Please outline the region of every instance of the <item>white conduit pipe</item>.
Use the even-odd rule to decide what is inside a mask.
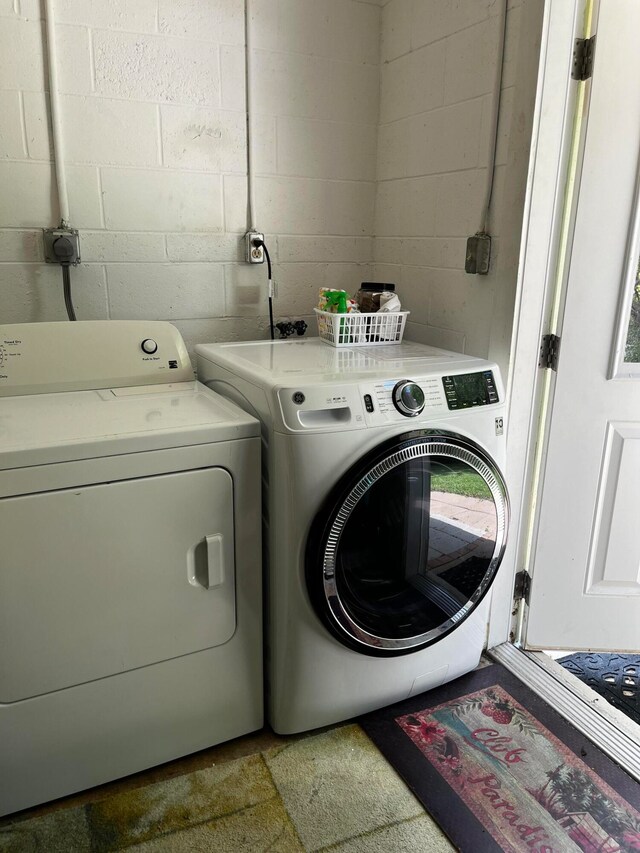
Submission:
[[[68,227],[70,223],[70,217],[64,156],[63,135],[58,84],[56,43],[55,34],[55,15],[54,0],[45,0],[46,31],[50,100],[53,136],[53,142],[54,162],[61,221],[61,227]]]
[[[495,177],[495,164],[501,97],[504,63],[508,0],[504,0],[499,27],[499,39],[497,49],[496,76],[495,80],[490,127],[490,144],[488,164],[487,186],[482,211],[482,217],[480,225],[480,233],[488,233],[491,202]]]
[[[245,0],[245,40],[246,44],[245,57],[245,69],[246,79],[245,83],[246,97],[247,154],[248,168],[248,214],[250,231],[257,231],[257,224],[255,194],[255,148],[254,141],[255,137],[253,117],[254,113],[253,104],[253,58],[251,8],[252,4],[251,0]]]

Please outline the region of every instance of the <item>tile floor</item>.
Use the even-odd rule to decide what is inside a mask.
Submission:
[[[282,738],[265,731],[121,781],[0,821],[0,852],[5,853],[97,853],[124,850],[152,853],[212,852],[219,853],[292,853],[299,851],[335,851],[341,853],[396,853],[411,851],[442,853],[455,849],[358,725],[348,724],[310,735]]]

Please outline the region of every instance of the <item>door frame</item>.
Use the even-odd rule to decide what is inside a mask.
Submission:
[[[505,642],[519,642],[524,608],[514,607],[515,574],[525,568],[535,530],[539,471],[544,464],[545,438],[552,408],[555,372],[538,368],[541,340],[559,321],[558,306],[562,304],[570,247],[584,128],[576,130],[575,121],[580,98],[585,98],[585,84],[572,79],[572,44],[585,30],[585,17],[590,7],[589,0],[545,0],[540,56],[523,221],[508,380],[507,478],[511,499],[511,530],[503,564],[512,568],[499,574],[494,587],[488,637],[489,649]]]
[[[575,194],[567,183],[570,171],[571,142],[579,87],[571,77],[571,46],[573,38],[583,34],[582,25],[589,0],[545,0],[541,48],[524,214],[508,383],[509,416],[507,437],[508,459],[507,481],[511,497],[511,529],[502,571],[495,582],[488,638],[489,656],[507,668],[630,774],[640,782],[640,727],[543,653],[519,649],[514,632],[520,623],[513,596],[515,573],[525,567],[529,540],[535,532],[536,505],[535,470],[537,444],[544,439],[552,407],[555,372],[538,368],[538,356],[542,335],[548,332],[554,304],[561,305],[565,281],[561,253],[561,227],[565,207],[575,208]],[[567,216],[567,226],[572,225],[572,216]],[[544,462],[544,443],[539,458]],[[545,385],[549,403],[545,404]]]

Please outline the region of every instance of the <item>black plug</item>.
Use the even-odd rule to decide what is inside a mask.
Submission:
[[[61,265],[70,265],[76,254],[76,249],[71,240],[65,236],[60,236],[52,243],[52,249],[55,256]]]
[[[274,326],[278,330],[281,339],[285,339],[291,336],[295,333],[295,329],[294,324],[289,321],[281,321]]]

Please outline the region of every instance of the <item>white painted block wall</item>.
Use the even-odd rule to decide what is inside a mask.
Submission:
[[[356,290],[363,279],[394,280],[411,314],[413,338],[507,362],[536,67],[535,28],[543,0],[511,0],[496,187],[494,265],[489,278],[469,277],[463,273],[465,238],[477,229],[486,171],[488,125],[497,33],[497,0],[254,0],[257,199],[258,225],[269,237],[278,282],[277,316],[310,316],[319,285]],[[57,0],[57,33],[72,224],[81,230],[83,264],[72,277],[79,318],[149,318],[175,321],[189,343],[267,336],[266,269],[241,263],[247,211],[243,0]],[[0,323],[65,319],[59,268],[43,265],[40,228],[59,224],[51,159],[43,27],[39,0],[0,0]]]
[[[414,339],[496,360],[507,368],[514,299],[543,6],[542,0],[509,0],[495,183],[490,228],[493,238],[491,270],[489,276],[474,276],[464,273],[466,238],[480,229],[486,184],[491,114],[502,0],[390,0],[384,5],[382,21],[380,126],[378,143],[377,190],[375,225],[375,273],[378,280],[395,281],[410,312],[409,333]]]
[[[243,0],[57,0],[57,35],[72,226],[81,230],[82,266],[73,271],[73,296],[80,319],[169,319],[179,327],[189,343],[267,336],[266,267],[246,267],[240,238],[247,227],[244,36]],[[333,285],[354,290],[371,272],[378,111],[380,14],[379,3],[347,0],[257,0],[256,5],[256,132],[258,225],[268,236],[278,284],[277,315],[310,316],[319,285]],[[0,323],[65,319],[59,268],[43,265],[40,229],[59,224],[51,153],[42,15],[39,0],[4,0],[0,5]]]

